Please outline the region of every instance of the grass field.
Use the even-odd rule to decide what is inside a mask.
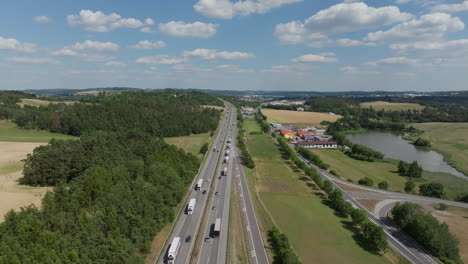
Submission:
[[[189,152],[195,155],[198,155],[201,147],[204,143],[209,142],[210,138],[209,133],[204,133],[200,134],[196,134],[188,136],[176,137],[171,137],[163,139],[169,144],[172,144],[178,147],[183,149],[187,152]]]
[[[468,176],[468,123],[421,123],[419,124],[411,124],[416,128],[424,130],[425,132],[422,137],[430,140],[432,144],[433,149],[443,155],[445,160],[450,164],[466,175]]]
[[[325,113],[309,112],[305,112],[282,110],[266,109],[262,109],[262,113],[268,118],[267,121],[271,123],[275,123],[292,124],[300,126],[315,126],[320,125],[320,122],[324,121],[328,121],[333,122],[342,117],[340,115],[336,115]]]
[[[294,249],[304,263],[391,263],[386,258],[369,253],[357,245],[353,237],[353,232],[346,228],[346,221],[334,215],[333,210],[323,204],[321,199],[314,195],[305,178],[293,170],[282,158],[273,140],[268,136],[263,134],[257,135],[249,135],[253,131],[259,131],[258,125],[253,120],[245,120],[244,125],[248,139],[247,146],[256,164],[256,169],[246,171],[250,182],[265,208],[259,208],[258,202],[256,210],[263,230],[269,229],[274,222],[281,231],[285,233]]]
[[[77,138],[72,136],[62,134],[46,132],[47,131],[27,130],[18,128],[14,123],[4,120],[0,120],[0,141],[11,142],[49,142],[51,138],[64,139],[72,139]]]
[[[372,107],[373,109],[378,111],[381,110],[391,111],[412,110],[421,110],[425,108],[424,106],[418,104],[412,103],[396,103],[381,101],[375,101],[373,102],[368,102],[362,103],[359,105],[363,108],[368,108]]]
[[[446,222],[448,224],[450,232],[455,235],[455,236],[459,241],[460,254],[463,262],[468,264],[468,220],[467,222],[468,214],[468,210],[461,208],[449,207],[444,211],[440,211],[432,212],[433,215],[440,221]]]
[[[335,170],[339,176],[346,180],[351,179],[355,182],[362,178],[367,177],[373,179],[375,188],[378,183],[385,180],[389,183],[389,190],[393,191],[404,192],[404,185],[408,178],[400,176],[396,173],[397,169],[397,164],[392,162],[380,161],[368,162],[356,160],[349,157],[340,151],[334,150],[320,149],[322,150],[311,150],[316,153],[327,163],[331,165],[331,170]],[[430,181],[440,182],[444,185],[449,199],[454,199],[458,193],[468,190],[468,181],[456,177],[446,173],[432,172],[424,171],[422,179],[417,180],[417,185]]]
[[[45,106],[48,105],[52,103],[58,103],[73,104],[77,102],[75,101],[51,101],[36,99],[21,99],[21,102],[17,104],[21,106],[28,105],[37,107],[41,106]]]

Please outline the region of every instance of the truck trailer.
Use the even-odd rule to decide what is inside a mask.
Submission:
[[[218,237],[220,235],[221,227],[221,218],[216,218],[215,223],[213,236],[216,237]]]
[[[189,203],[187,207],[187,214],[189,215],[193,214],[194,209],[196,204],[196,200],[197,199],[193,198],[189,201]]]
[[[229,156],[226,156],[224,160],[225,163],[227,164],[229,161]]]
[[[199,179],[195,187],[195,191],[196,189],[197,191],[201,189],[202,188],[203,180],[204,179],[200,179],[200,181]]]
[[[168,252],[168,258],[167,256],[168,262],[168,264],[174,264],[175,262],[176,257],[180,246],[180,237],[175,237],[172,242]]]
[[[227,176],[228,170],[228,168],[226,167],[224,167],[222,173],[223,176]]]
[[[225,156],[229,156],[230,154],[230,150],[226,150]]]

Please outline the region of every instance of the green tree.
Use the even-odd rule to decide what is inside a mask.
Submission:
[[[409,180],[405,183],[405,187],[404,188],[405,192],[410,193],[412,193],[414,190],[416,186],[416,184],[414,180],[411,179]]]
[[[351,212],[351,214],[350,214],[354,225],[357,226],[362,226],[364,222],[368,220],[368,216],[367,215],[363,210],[356,208],[354,208]]]
[[[374,184],[373,180],[371,178],[367,177],[363,178],[358,181],[358,184],[367,186],[372,187]]]
[[[411,178],[420,178],[422,177],[422,173],[423,169],[422,168],[418,163],[419,162],[415,161],[414,162],[410,164],[408,168],[407,175]]]
[[[419,186],[419,192],[421,195],[439,198],[441,198],[445,197],[445,193],[443,184],[432,182],[431,183],[423,184]]]
[[[378,183],[378,188],[380,189],[387,190],[389,186],[389,185],[387,181],[383,181]]]
[[[204,155],[208,151],[208,147],[209,147],[208,143],[204,143],[200,149],[199,153]]]

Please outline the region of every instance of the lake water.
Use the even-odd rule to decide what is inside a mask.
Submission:
[[[410,162],[417,161],[422,166],[424,170],[435,172],[446,172],[461,178],[468,180],[468,177],[458,171],[443,160],[443,156],[436,152],[431,150],[427,151],[416,147],[403,139],[400,135],[388,132],[379,132],[373,131],[359,134],[347,135],[351,142],[364,145],[381,152],[388,158]]]

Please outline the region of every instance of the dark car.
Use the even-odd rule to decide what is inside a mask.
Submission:
[[[218,195],[219,194],[218,190],[216,193],[215,191],[215,195]]]
[[[192,238],[190,234],[189,236],[187,236],[185,240],[187,243],[191,241]]]
[[[202,194],[206,194],[207,191],[205,189],[202,193]]]

